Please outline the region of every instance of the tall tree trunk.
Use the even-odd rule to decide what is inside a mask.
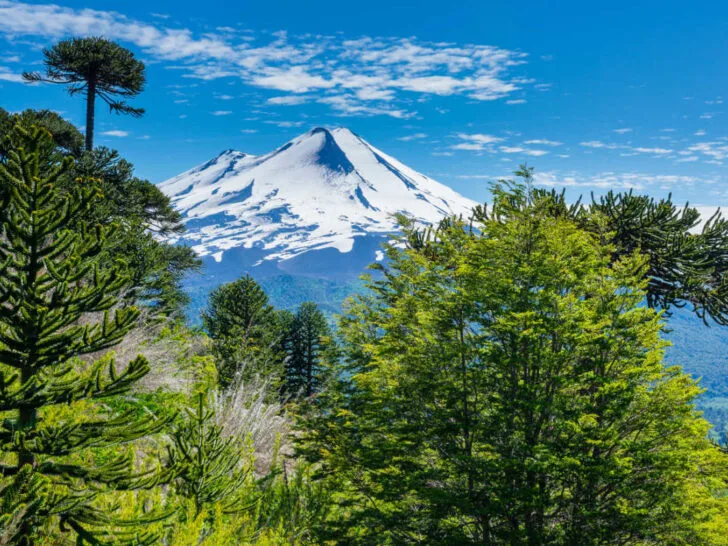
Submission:
[[[86,120],[85,143],[86,150],[89,151],[93,150],[94,127],[95,119],[95,106],[96,84],[96,80],[95,77],[89,79],[87,89]]]

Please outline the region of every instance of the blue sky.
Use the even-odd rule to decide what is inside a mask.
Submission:
[[[138,174],[157,183],[232,147],[253,154],[265,153],[315,125],[346,126],[399,160],[475,199],[487,200],[487,181],[510,174],[524,160],[537,168],[539,184],[567,187],[570,194],[628,188],[698,204],[728,206],[728,2],[610,2],[608,8],[598,8],[596,2],[546,2],[418,1],[318,2],[128,1],[0,2],[0,105],[8,110],[51,107],[82,127],[84,107],[79,97],[70,98],[59,86],[22,84],[20,72],[39,69],[42,48],[66,36],[102,34],[125,45],[148,64],[148,89],[133,103],[148,110],[141,120],[110,115],[100,104],[96,143],[117,148],[136,165]]]

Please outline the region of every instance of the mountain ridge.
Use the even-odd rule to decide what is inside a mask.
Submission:
[[[404,214],[421,223],[434,223],[446,215],[468,213],[475,203],[446,186],[408,167],[367,142],[349,129],[317,127],[293,139],[270,153],[258,156],[231,149],[225,150],[212,159],[160,184],[160,189],[170,196],[174,205],[182,213],[188,228],[187,232],[173,241],[191,245],[201,256],[211,256],[219,263],[226,252],[236,248],[255,248],[264,250],[261,260],[285,261],[310,251],[333,248],[342,253],[352,252],[356,238],[373,235],[382,236],[397,231],[396,214]]]

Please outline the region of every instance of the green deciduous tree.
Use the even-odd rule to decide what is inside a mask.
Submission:
[[[616,261],[638,251],[648,259],[645,274],[647,279],[646,300],[651,307],[667,310],[673,307],[691,306],[694,313],[706,323],[711,319],[722,326],[728,324],[728,221],[717,212],[709,218],[702,218],[698,209],[688,206],[678,207],[670,197],[658,200],[646,195],[610,191],[598,198],[592,196],[590,204],[567,203],[564,192],[548,191],[537,189],[534,194],[550,202],[549,211],[556,216],[571,219],[588,232],[601,236],[609,233],[613,248],[612,259]],[[516,174],[528,181],[532,181],[533,169],[522,167]]]
[[[728,500],[725,496],[726,457],[705,438],[709,426],[692,407],[700,388],[678,369],[664,367],[660,315],[644,305],[648,260],[635,253],[614,261],[611,241],[581,230],[572,220],[552,214],[553,202],[522,186],[498,186],[492,210],[481,209],[473,225],[454,219],[424,233],[408,229],[404,249],[388,247],[388,264],[381,267],[381,278],[370,283],[371,293],[352,301],[341,321],[343,363],[337,383],[317,397],[301,432],[303,453],[322,464],[322,473],[339,486],[342,509],[325,530],[322,539],[358,544],[724,544],[728,522]]]
[[[314,302],[304,302],[290,321],[286,333],[285,389],[291,395],[302,395],[308,397],[318,390],[323,372],[322,363],[326,350],[330,343],[331,332],[325,317]]]
[[[93,150],[95,114],[95,100],[97,96],[107,104],[112,112],[140,117],[145,110],[129,106],[123,99],[136,96],[143,90],[145,83],[145,65],[135,58],[133,53],[115,43],[100,37],[87,37],[64,40],[53,46],[44,50],[45,74],[24,72],[24,78],[30,82],[46,82],[67,85],[71,96],[82,92],[86,98],[86,150]]]
[[[139,312],[135,307],[117,308],[119,296],[129,285],[125,262],[104,260],[104,250],[114,236],[114,227],[83,222],[88,210],[103,199],[96,181],[77,179],[75,188],[61,191],[57,183],[71,167],[70,158],[50,166],[39,164],[53,146],[51,135],[43,129],[33,127],[29,132],[18,125],[11,137],[13,144],[5,164],[0,164],[0,341],[0,410],[7,416],[0,426],[0,451],[9,458],[2,467],[2,475],[11,476],[31,471],[51,483],[49,496],[39,504],[23,518],[18,543],[32,545],[40,527],[50,520],[60,521],[61,529],[74,531],[81,542],[110,541],[148,542],[142,527],[133,522],[115,522],[113,517],[94,508],[94,497],[108,488],[127,489],[151,484],[156,478],[144,472],[134,474],[131,457],[122,454],[104,462],[89,456],[91,449],[107,446],[119,446],[160,430],[165,424],[164,418],[140,418],[138,413],[117,415],[99,408],[91,417],[81,417],[83,412],[59,411],[64,406],[91,408],[90,403],[126,392],[149,371],[149,363],[140,356],[121,369],[108,357],[93,360],[90,355],[114,346],[135,326]],[[125,530],[112,536],[105,529],[122,524]],[[42,480],[35,490],[44,490]]]

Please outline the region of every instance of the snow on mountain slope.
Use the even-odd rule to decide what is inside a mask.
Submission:
[[[432,223],[447,215],[468,213],[475,203],[443,185],[411,169],[371,145],[346,128],[329,129],[316,128],[292,140],[274,152],[261,156],[253,156],[229,149],[214,159],[164,182],[160,186],[184,216],[188,231],[180,238],[202,256],[211,255],[219,262],[225,251],[240,247],[265,249],[265,260],[286,260],[311,250],[335,248],[344,253],[351,251],[356,237],[397,231],[394,213],[404,213],[421,222]]]

